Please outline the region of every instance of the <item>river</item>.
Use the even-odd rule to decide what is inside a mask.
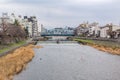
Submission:
[[[41,45],[44,47],[39,49],[34,49],[35,53],[35,56],[31,62],[27,65],[26,69],[19,74],[14,77],[14,80],[120,80],[120,56],[116,55],[109,54],[101,51],[99,51],[93,48],[88,46],[82,45],[75,43],[58,44],[52,43],[39,43],[36,45]]]

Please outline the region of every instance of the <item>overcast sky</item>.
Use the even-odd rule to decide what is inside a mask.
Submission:
[[[79,25],[81,23],[85,21],[94,22],[94,21],[99,22],[100,26],[101,25],[108,23],[120,24],[120,0],[0,0],[0,14],[2,14],[2,12],[15,13],[17,15],[29,15],[27,16],[33,15],[37,16],[38,19],[40,23],[44,25],[46,27],[62,27],[66,26],[75,27]]]

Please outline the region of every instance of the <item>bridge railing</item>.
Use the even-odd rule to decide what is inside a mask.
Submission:
[[[74,36],[74,34],[41,34],[41,36]]]

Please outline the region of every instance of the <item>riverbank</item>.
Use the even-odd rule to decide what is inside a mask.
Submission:
[[[26,41],[21,41],[17,43],[14,43],[6,45],[0,45],[0,54],[8,51],[19,46],[26,44]]]
[[[99,50],[113,54],[120,55],[120,44],[114,42],[106,41],[90,40],[80,39],[74,39],[74,40],[79,42],[85,45],[88,45],[93,47]]]
[[[0,44],[0,57],[6,55],[11,52],[18,48],[22,47],[20,46],[25,46],[29,44],[35,44],[34,40],[33,42],[32,39],[26,39],[28,40],[21,41],[17,43],[13,43],[4,45]]]
[[[20,72],[24,69],[25,69],[26,64],[30,61],[31,61],[34,56],[34,51],[33,50],[34,46],[36,48],[42,48],[39,46],[35,46],[31,44],[30,45],[22,47],[19,48],[13,51],[13,52],[1,57],[0,60],[0,80],[12,80],[14,75],[19,73]]]

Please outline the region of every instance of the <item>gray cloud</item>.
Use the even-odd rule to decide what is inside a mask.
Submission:
[[[36,15],[41,23],[45,25],[46,27],[49,26],[54,27],[58,26],[58,27],[62,26],[63,27],[69,25],[67,26],[72,26],[74,27],[80,24],[81,22],[86,21],[92,22],[93,21],[97,21],[102,24],[109,23],[109,22],[111,23],[112,22],[116,24],[119,24],[120,20],[120,9],[119,0],[109,0],[111,1],[107,0],[109,2],[104,2],[100,4],[96,3],[96,2],[88,4],[89,3],[85,4],[85,2],[74,3],[70,0],[62,0],[58,2],[57,0],[11,0],[11,3],[9,0],[9,3],[5,3],[1,5],[0,6],[0,12],[15,12],[16,14],[29,15]],[[88,1],[86,0],[85,0],[86,2]],[[91,0],[94,1],[96,0]]]

